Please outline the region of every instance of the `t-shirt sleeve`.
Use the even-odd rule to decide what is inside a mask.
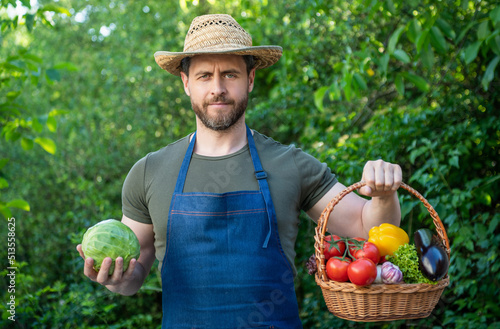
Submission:
[[[321,162],[312,156],[300,150],[295,153],[295,161],[300,173],[302,189],[301,196],[301,209],[306,212],[312,208],[337,182],[336,175],[332,173],[327,164]]]
[[[145,173],[147,160],[147,156],[138,161],[130,170],[124,182],[122,190],[122,211],[125,216],[131,219],[142,223],[151,224],[152,222],[149,212],[145,188]]]

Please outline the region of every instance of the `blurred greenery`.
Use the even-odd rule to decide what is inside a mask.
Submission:
[[[273,1],[263,0],[231,1],[200,0],[158,1],[105,0],[0,1],[0,212],[5,219],[0,230],[4,247],[7,243],[7,219],[15,217],[17,274],[16,279],[16,323],[18,328],[160,328],[161,304],[158,273],[153,271],[138,294],[131,298],[113,294],[83,276],[83,264],[75,249],[87,227],[105,218],[121,218],[121,184],[132,165],[144,155],[184,136],[195,128],[194,117],[180,81],[157,67],[152,54],[157,50],[182,50],[186,32],[193,17],[208,13],[230,13],[252,35],[255,45],[276,44],[284,48],[283,58],[271,68],[259,71],[247,114],[249,126],[285,144],[294,144],[327,163],[345,185],[359,181],[365,160],[381,158],[402,165],[405,181],[424,195],[436,209],[447,230],[451,245],[450,285],[428,319],[361,324],[338,319],[329,313],[313,277],[307,274],[304,263],[314,251],[314,223],[304,216],[297,242],[297,294],[304,328],[448,328],[498,328],[500,324],[499,224],[500,82],[500,8],[496,1],[434,0]],[[433,227],[425,208],[403,190],[400,195],[404,217],[401,225],[410,234],[420,227]],[[11,327],[6,302],[11,294],[2,290],[0,326]],[[0,248],[2,263],[0,283],[7,288],[7,247]]]

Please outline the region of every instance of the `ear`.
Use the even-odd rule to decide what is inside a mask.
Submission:
[[[183,72],[181,72],[181,79],[182,79],[185,92],[188,96],[191,96],[190,93],[188,85],[189,79],[187,75]]]
[[[253,90],[255,77],[255,73],[256,69],[254,68],[250,71],[249,75],[248,80],[249,78],[248,91],[249,93]]]

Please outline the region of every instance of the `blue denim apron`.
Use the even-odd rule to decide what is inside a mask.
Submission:
[[[293,281],[293,271],[283,252],[279,239],[276,216],[265,173],[261,164],[250,129],[247,126],[247,139],[260,191],[239,191],[220,194],[195,192],[182,193],[197,134],[192,138],[181,167],[172,199],[169,214],[165,253],[162,266],[162,303],[163,313],[162,328],[211,328],[215,329],[262,328],[302,328],[299,316]]]

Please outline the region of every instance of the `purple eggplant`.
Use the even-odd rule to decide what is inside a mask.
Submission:
[[[449,259],[447,254],[437,239],[429,229],[420,229],[414,233],[414,240],[416,249],[419,256],[419,261],[420,269],[423,275],[432,281],[437,281],[442,279],[447,274],[449,266]]]

